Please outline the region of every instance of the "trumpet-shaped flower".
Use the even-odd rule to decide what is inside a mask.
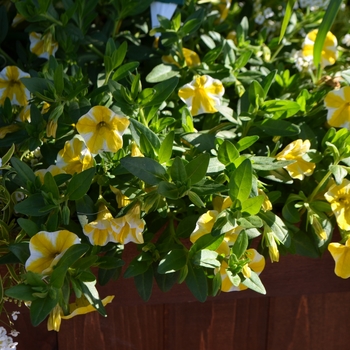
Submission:
[[[110,212],[105,205],[101,203],[99,207],[98,214],[96,220],[89,223],[84,226],[83,229],[84,234],[88,237],[92,245],[104,246],[110,242],[118,242],[116,238],[116,232],[118,229],[117,223]]]
[[[81,117],[76,125],[76,128],[80,135],[84,138],[85,142],[91,153],[96,154],[103,152],[116,152],[123,147],[123,142],[122,136],[129,125],[129,121],[126,117],[118,115],[108,108],[103,106],[96,106],[91,108],[87,114]]]
[[[337,127],[339,128],[344,127],[350,130],[350,87],[346,86],[338,90],[330,91],[326,96],[324,100],[325,105],[328,111],[327,114],[327,121],[330,126]]]
[[[94,160],[90,152],[86,147],[83,138],[79,135],[75,135],[70,141],[66,141],[64,148],[58,152],[56,163],[57,167],[61,168],[64,171],[69,174],[79,173],[94,166]]]
[[[0,127],[0,139],[3,139],[7,134],[12,133],[19,130],[20,128],[20,126],[16,124],[11,124],[6,126]]]
[[[195,67],[201,64],[200,58],[199,57],[197,53],[193,51],[186,48],[183,48],[182,50],[186,66],[190,68]],[[176,61],[175,60],[172,55],[168,55],[166,56],[162,56],[162,59],[163,63],[172,64],[177,66],[180,67],[180,64]]]
[[[336,218],[338,226],[343,230],[350,231],[350,180],[344,179],[340,185],[335,184],[331,186],[328,190],[324,195],[326,199],[331,205],[332,210]]]
[[[51,33],[47,33],[43,35],[39,33],[33,32],[29,34],[30,44],[30,51],[36,55],[41,58],[49,59],[50,55],[55,56],[55,54],[58,49],[58,42],[54,41]]]
[[[75,302],[69,305],[69,315],[64,315],[61,307],[57,304],[55,307],[50,313],[47,324],[48,331],[54,330],[58,332],[60,329],[61,319],[70,319],[75,316],[85,314],[96,311],[96,310],[88,301],[84,295],[81,297],[76,299]],[[105,306],[110,303],[111,303],[114,298],[114,294],[110,296],[108,296],[101,300],[102,304]]]
[[[126,244],[130,242],[134,242],[135,243],[140,244],[144,243],[143,234],[145,223],[140,217],[140,209],[139,205],[135,205],[130,211],[128,211],[126,215],[115,219],[116,223],[116,227],[117,227],[115,236],[117,241],[122,244]]]
[[[247,249],[246,254],[250,261],[246,266],[244,266],[242,271],[244,276],[249,279],[251,272],[251,270],[259,275],[263,270],[265,266],[265,258],[254,249]],[[227,267],[228,269],[228,264],[224,261],[223,261],[220,268],[220,271],[222,282],[221,290],[224,292],[241,291],[247,289],[247,287],[241,283],[237,286],[234,286],[228,276]]]
[[[62,230],[58,231],[52,232],[41,231],[34,235],[29,241],[30,256],[26,262],[25,265],[26,270],[41,274],[49,274],[69,247],[75,244],[80,244],[80,238],[75,234],[66,230]]]
[[[218,80],[211,77],[207,75],[197,76],[189,83],[185,85],[179,90],[178,94],[180,98],[184,101],[189,108],[193,116],[195,116],[204,113],[213,113],[217,112],[216,106],[219,106],[221,103],[221,98],[225,91],[222,83]]]
[[[231,4],[232,0],[220,0],[219,4],[217,6],[220,16],[218,20],[218,23],[221,23],[227,18]]]
[[[309,140],[304,140],[299,139],[294,141],[288,145],[275,157],[279,160],[294,160],[295,162],[289,165],[285,166],[285,168],[288,172],[291,177],[295,179],[303,180],[305,176],[311,176],[316,166],[315,164],[307,161],[302,158],[310,149],[310,145],[311,145]]]
[[[8,97],[13,105],[26,106],[30,97],[30,93],[28,89],[26,89],[24,85],[20,80],[22,78],[27,78],[31,76],[29,74],[25,73],[15,66],[6,66],[0,73],[0,105],[3,105],[6,98]]]
[[[221,211],[227,208],[233,203],[229,196],[225,198],[221,197],[215,197],[213,201],[214,210],[210,210],[205,213],[201,215],[197,221],[195,228],[190,237],[191,242],[193,243],[203,236],[203,235],[210,234],[212,230],[216,220]],[[233,227],[226,232],[225,231],[225,236],[224,240],[230,245],[233,245],[242,229],[243,228],[237,225]]]
[[[328,245],[328,249],[332,256],[335,261],[335,274],[340,277],[344,279],[346,279],[350,277],[350,238],[348,238],[345,244],[345,245],[338,243],[331,243]]]
[[[338,56],[337,45],[338,45],[337,38],[330,32],[328,32],[322,49],[321,58],[321,66],[324,67],[329,65],[333,65],[335,63]],[[314,46],[318,30],[316,29],[307,34],[302,47],[302,55],[305,60],[312,62],[313,60],[313,54]]]
[[[23,107],[19,113],[16,119],[17,120],[22,122],[26,122],[26,121],[30,123],[31,121],[30,109],[30,105],[27,105]]]

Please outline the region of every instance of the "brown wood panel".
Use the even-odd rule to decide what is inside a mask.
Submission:
[[[165,349],[170,350],[194,350],[231,349],[250,350],[254,349],[259,350],[265,350],[267,330],[267,321],[269,309],[269,304],[268,299],[243,299],[239,300],[234,300],[229,303],[209,302],[202,304],[197,302],[193,303],[175,304],[165,305]]]
[[[163,341],[163,305],[155,305],[151,306],[147,305],[129,306],[116,306],[108,305],[106,309],[109,317],[103,318],[96,312],[81,316],[76,317],[68,321],[63,321],[58,336],[58,350],[64,350],[68,349],[73,350],[124,350],[137,349],[164,350]]]
[[[349,349],[350,339],[350,334],[348,326],[350,315],[350,292],[345,293],[330,293],[314,295],[271,298],[267,350],[318,350],[341,349]]]

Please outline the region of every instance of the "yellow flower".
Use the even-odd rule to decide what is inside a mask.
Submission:
[[[182,50],[185,61],[187,67],[191,68],[200,65],[201,63],[200,59],[197,53],[193,51],[186,48],[183,48]],[[163,63],[176,65],[176,66],[180,68],[181,67],[179,63],[174,59],[172,55],[168,55],[166,56],[162,56],[162,59]]]
[[[0,127],[0,139],[3,139],[7,134],[12,133],[20,129],[19,125],[15,124],[10,124],[12,125],[3,126],[5,127]]]
[[[52,165],[45,169],[40,169],[36,171],[35,170],[35,175],[39,177],[42,184],[43,182],[44,184],[44,177],[47,172],[49,172],[53,175],[51,176],[55,176],[59,174],[64,174],[65,172],[65,171],[56,165]]]
[[[131,200],[118,189],[112,186],[110,186],[111,191],[116,195],[116,199],[118,206],[118,208],[122,208],[129,204],[130,204]]]
[[[46,135],[47,137],[51,137],[55,138],[56,136],[57,128],[58,124],[57,123],[57,119],[49,119],[47,124],[46,127]]]
[[[0,73],[0,105],[3,105],[6,98],[8,97],[13,105],[18,105],[23,106],[27,105],[30,97],[30,92],[26,89],[24,85],[20,80],[22,78],[27,78],[31,76],[29,74],[25,73],[15,66],[6,66]]]
[[[264,244],[268,249],[271,262],[278,262],[279,260],[279,252],[275,236],[274,236],[273,232],[270,227],[264,221],[264,225],[263,240]]]
[[[130,242],[134,242],[135,243],[140,244],[144,243],[143,234],[142,234],[144,229],[145,223],[140,217],[140,205],[136,205],[129,211],[128,211],[126,215],[115,219],[117,228],[116,231],[116,241],[122,244],[126,244]]]
[[[69,305],[69,315],[63,315],[63,309],[58,305],[51,311],[49,316],[47,325],[48,331],[54,330],[58,332],[60,329],[61,319],[70,319],[75,316],[85,314],[96,311],[96,309],[89,303],[84,295],[81,297],[76,299],[75,302]],[[114,298],[114,294],[101,300],[104,307],[109,303],[111,303]]]
[[[331,243],[328,245],[328,249],[332,256],[335,261],[335,274],[340,277],[344,279],[349,278],[350,276],[350,238],[348,238],[345,244],[345,245],[338,243]]]
[[[197,76],[189,83],[185,85],[179,90],[178,94],[181,99],[186,103],[190,110],[192,115],[195,116],[204,113],[213,113],[217,112],[216,106],[219,106],[221,103],[221,98],[223,95],[225,90],[222,84],[219,80],[213,78],[207,75]]]
[[[299,139],[294,141],[288,145],[275,157],[279,160],[295,160],[295,162],[285,167],[291,177],[295,179],[303,180],[304,176],[308,176],[312,175],[316,165],[303,159],[303,155],[305,155],[310,149],[310,145],[311,145],[309,140],[304,140]]]
[[[263,211],[271,211],[272,209],[272,204],[269,199],[269,198],[266,194],[262,189],[258,189],[258,195],[262,195],[264,198],[264,200],[262,206]]]
[[[247,265],[243,267],[242,273],[246,278],[250,278],[251,270],[259,275],[263,270],[265,266],[265,258],[254,249],[247,249],[246,254],[250,261]],[[222,282],[221,290],[224,292],[239,291],[245,290],[248,288],[241,283],[237,286],[234,286],[227,275],[227,271],[228,265],[226,261],[223,261],[220,268],[220,271]]]
[[[43,35],[39,33],[32,32],[29,36],[30,42],[30,51],[36,55],[41,58],[49,59],[50,55],[55,56],[55,54],[58,49],[58,42],[54,41],[51,33],[47,33]]]
[[[343,230],[350,231],[350,181],[344,178],[340,185],[333,184],[324,195],[326,199],[331,205],[332,210],[336,218],[338,226]]]
[[[96,220],[89,223],[84,226],[83,229],[84,234],[88,237],[92,245],[104,246],[110,242],[118,242],[116,233],[118,229],[117,223],[110,212],[105,205],[101,203],[99,207],[98,214]]]
[[[100,153],[104,151],[109,152],[116,152],[123,147],[123,142],[122,136],[129,125],[129,121],[126,117],[115,114],[113,111],[103,106],[96,106],[91,108],[87,114],[81,117],[76,125],[77,132],[82,135],[89,150],[94,154]]]
[[[18,13],[17,13],[15,17],[13,19],[11,26],[14,28],[19,24],[25,21],[25,17]]]
[[[29,244],[30,256],[26,262],[25,265],[26,270],[41,274],[47,274],[51,272],[53,267],[56,265],[68,248],[75,244],[80,244],[80,238],[75,234],[66,230],[61,230],[53,232],[40,231],[31,238]]]
[[[331,32],[328,32],[322,49],[321,60],[321,66],[323,67],[334,64],[338,56],[337,47],[338,44],[337,39]],[[302,55],[305,60],[309,62],[313,62],[313,55],[314,45],[318,31],[317,29],[316,29],[307,34],[302,47]]]
[[[232,203],[230,197],[222,198],[224,197],[215,197],[213,201],[214,210],[210,210],[200,216],[196,224],[195,228],[190,237],[191,242],[193,243],[201,237],[206,234],[210,234],[213,228],[215,222],[220,212],[229,207]],[[224,240],[230,245],[234,244],[237,238],[239,233],[240,233],[243,227],[237,225],[236,226],[226,232],[225,231],[225,236]]]
[[[341,128],[339,127],[344,127],[350,130],[350,87],[346,86],[338,90],[330,91],[326,96],[324,100],[327,111],[328,109],[327,116],[327,121],[330,126],[336,127]]]
[[[131,156],[134,157],[144,157],[144,156],[141,151],[138,147],[136,143],[134,142],[132,142],[131,145]]]
[[[27,105],[23,107],[17,117],[16,120],[18,120],[22,122],[28,121],[30,124],[31,120],[30,109],[30,105]]]
[[[67,173],[72,175],[76,173],[79,173],[94,166],[94,160],[90,152],[86,147],[82,137],[79,135],[75,135],[70,141],[66,141],[64,148],[58,152],[56,163],[57,166]]]
[[[227,17],[231,4],[231,0],[221,0],[217,6],[218,10],[220,14],[220,16],[218,22],[219,23],[223,22]]]

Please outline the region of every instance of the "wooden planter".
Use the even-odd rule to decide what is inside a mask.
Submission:
[[[347,325],[350,318],[350,280],[342,280],[334,274],[334,262],[327,251],[321,260],[295,256],[284,256],[279,263],[268,264],[260,276],[267,290],[267,295],[263,296],[251,291],[224,293],[203,303],[197,302],[184,284],[175,286],[170,292],[162,293],[155,284],[152,297],[148,303],[143,302],[138,295],[132,279],[121,279],[99,289],[101,298],[112,294],[116,296],[112,304],[107,305],[108,318],[103,318],[96,312],[83,316],[79,316],[67,321],[63,320],[60,332],[47,332],[45,322],[37,328],[32,327],[29,320],[29,313],[24,306],[14,327],[22,333],[15,340],[19,342],[17,350],[97,350],[122,350],[126,349],[147,350],[194,350],[201,349],[280,350],[345,349],[349,348],[350,336]]]

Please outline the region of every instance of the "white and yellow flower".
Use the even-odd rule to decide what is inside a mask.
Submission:
[[[189,83],[185,85],[179,90],[178,94],[180,98],[184,101],[190,110],[192,115],[195,116],[204,113],[213,113],[217,112],[216,106],[221,105],[221,98],[224,94],[225,90],[222,83],[218,80],[211,77],[207,75],[197,76]]]
[[[96,154],[103,152],[116,152],[123,147],[123,141],[122,137],[130,122],[125,116],[118,115],[108,108],[103,106],[95,106],[90,109],[89,112],[81,117],[76,125],[77,130],[84,140],[91,153]]]
[[[76,299],[75,302],[69,305],[69,315],[64,315],[61,307],[57,304],[55,307],[50,313],[47,324],[48,331],[54,330],[58,332],[60,330],[61,320],[64,319],[70,319],[75,316],[85,314],[96,311],[96,310],[88,301],[84,295],[81,297]],[[114,298],[114,294],[110,296],[108,296],[101,300],[103,306],[105,306],[110,303],[111,303]]]
[[[41,231],[31,237],[29,244],[30,256],[26,262],[25,265],[26,270],[41,274],[47,274],[51,273],[54,266],[56,265],[68,248],[75,244],[80,244],[80,238],[75,234],[66,230],[61,230],[53,232]]]
[[[117,229],[116,230],[116,239],[118,243],[125,244],[132,242],[139,244],[144,243],[143,233],[145,224],[144,220],[140,216],[140,205],[135,205],[132,209],[128,211],[126,215],[115,219]]]
[[[299,139],[294,141],[288,145],[279,153],[275,156],[279,160],[294,160],[295,162],[291,164],[284,167],[288,172],[291,177],[295,179],[303,180],[305,176],[309,176],[313,174],[316,164],[307,161],[302,158],[310,149],[311,144],[309,140],[302,141],[304,140]]]
[[[324,100],[325,106],[327,109],[327,121],[329,125],[335,127],[339,128],[344,127],[350,130],[350,87],[346,86],[338,90],[330,91],[326,96]]]
[[[249,249],[246,251],[246,255],[250,260],[250,262],[246,264],[243,268],[242,272],[245,278],[249,278],[251,274],[251,270],[255,272],[258,276],[263,270],[265,266],[265,258],[254,249]],[[222,282],[221,289],[223,292],[240,291],[248,289],[242,283],[237,286],[233,285],[227,274],[228,265],[226,261],[223,261],[220,268],[220,273]]]
[[[76,173],[79,173],[94,166],[94,160],[92,155],[85,145],[83,138],[79,135],[75,135],[70,141],[66,141],[64,148],[58,152],[56,163],[57,166],[67,173],[72,175]]]
[[[338,243],[331,243],[328,245],[328,249],[332,256],[335,261],[335,274],[339,277],[346,279],[350,277],[350,238],[348,238],[345,244],[345,245]]]
[[[30,98],[30,94],[29,90],[25,88],[24,84],[19,80],[22,78],[28,78],[31,76],[27,73],[25,73],[15,66],[6,66],[0,73],[0,105],[4,104],[6,98],[8,97],[13,105],[26,106]]]
[[[55,54],[58,49],[58,44],[53,38],[51,33],[42,34],[34,32],[33,32],[29,34],[30,44],[30,51],[36,55],[41,58],[49,59],[50,56],[55,56]]]
[[[341,185],[333,184],[324,195],[326,199],[330,204],[333,212],[336,218],[338,226],[343,230],[350,231],[350,181],[344,178]]]
[[[114,219],[112,215],[105,205],[102,202],[99,206],[99,209],[96,220],[93,221],[87,224],[83,227],[83,231],[85,235],[89,238],[91,245],[105,246],[108,242],[114,242],[114,243],[118,242],[116,233],[119,227],[117,224],[116,219]]]
[[[192,68],[197,66],[201,64],[200,58],[196,52],[186,48],[182,49],[184,59],[187,67]],[[162,56],[162,59],[163,63],[176,65],[176,66],[180,68],[180,64],[176,61],[172,55],[165,55],[167,56]]]
[[[333,65],[338,57],[338,53],[337,48],[338,44],[337,39],[331,32],[328,32],[322,49],[321,58],[321,66],[323,67]],[[307,35],[302,46],[302,56],[306,61],[311,62],[313,61],[313,54],[314,46],[318,30],[316,29],[307,34]]]

